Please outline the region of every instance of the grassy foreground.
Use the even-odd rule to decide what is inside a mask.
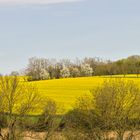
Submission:
[[[42,96],[45,98],[49,98],[55,100],[58,105],[62,108],[64,109],[63,112],[67,112],[68,110],[72,109],[74,105],[77,98],[88,94],[90,93],[90,90],[99,85],[105,80],[111,78],[113,78],[110,76],[103,76],[99,77],[93,77],[75,78],[59,79],[51,80],[39,81],[31,82],[35,84],[36,84],[40,92],[41,96]],[[140,78],[136,78],[138,77],[135,75],[126,75],[125,80],[133,80],[140,85]],[[116,75],[118,76],[114,76],[112,77],[124,77],[121,75]]]

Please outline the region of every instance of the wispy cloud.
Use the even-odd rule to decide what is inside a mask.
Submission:
[[[62,3],[73,2],[82,1],[80,0],[0,0],[0,5],[42,5],[53,4]]]

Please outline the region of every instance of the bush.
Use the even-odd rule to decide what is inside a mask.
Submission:
[[[78,68],[75,68],[71,67],[70,69],[70,73],[71,77],[79,77],[80,76],[80,72]]]
[[[46,80],[50,79],[50,74],[48,73],[49,72],[44,69],[42,69],[40,73],[40,79],[42,80]]]
[[[93,74],[93,70],[90,66],[89,64],[85,64],[81,66],[81,72],[82,76],[92,76]]]
[[[93,139],[105,140],[109,138],[108,133],[112,131],[116,133],[116,136],[117,140],[123,140],[124,138],[124,134],[128,131],[129,131],[131,135],[138,127],[139,129],[139,123],[137,123],[140,119],[140,103],[139,105],[140,97],[140,92],[138,86],[132,81],[127,81],[123,79],[109,79],[111,80],[104,81],[104,82],[101,86],[97,87],[93,90],[91,90],[91,95],[87,100],[86,96],[78,99],[77,105],[76,105],[75,109],[67,114],[65,118],[66,125],[67,131],[72,130],[77,133],[84,136],[83,139],[86,136],[92,140]]]
[[[70,73],[68,68],[64,67],[60,72],[60,74],[62,78],[66,78],[70,77]]]

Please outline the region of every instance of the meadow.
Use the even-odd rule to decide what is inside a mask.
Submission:
[[[66,112],[71,109],[72,109],[76,102],[77,98],[90,94],[90,90],[91,90],[95,87],[101,85],[103,81],[108,79],[116,77],[120,78],[124,78],[126,80],[132,80],[136,82],[136,83],[140,85],[140,78],[137,78],[137,75],[126,75],[125,77],[122,75],[116,75],[114,76],[104,76],[86,77],[75,78],[57,79],[52,80],[36,81],[31,83],[36,84],[39,90],[39,93],[45,98],[53,99],[60,107],[60,108],[64,110],[61,112]]]

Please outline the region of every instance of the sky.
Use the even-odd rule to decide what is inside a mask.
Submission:
[[[104,59],[108,59],[115,60],[126,57],[131,55],[135,55],[140,54],[140,7],[140,0],[0,0],[0,73],[9,73],[10,71],[22,69],[26,67],[29,58],[34,56],[38,57],[53,58],[59,59],[64,58],[73,59],[77,57],[79,58],[88,57],[100,57]]]

